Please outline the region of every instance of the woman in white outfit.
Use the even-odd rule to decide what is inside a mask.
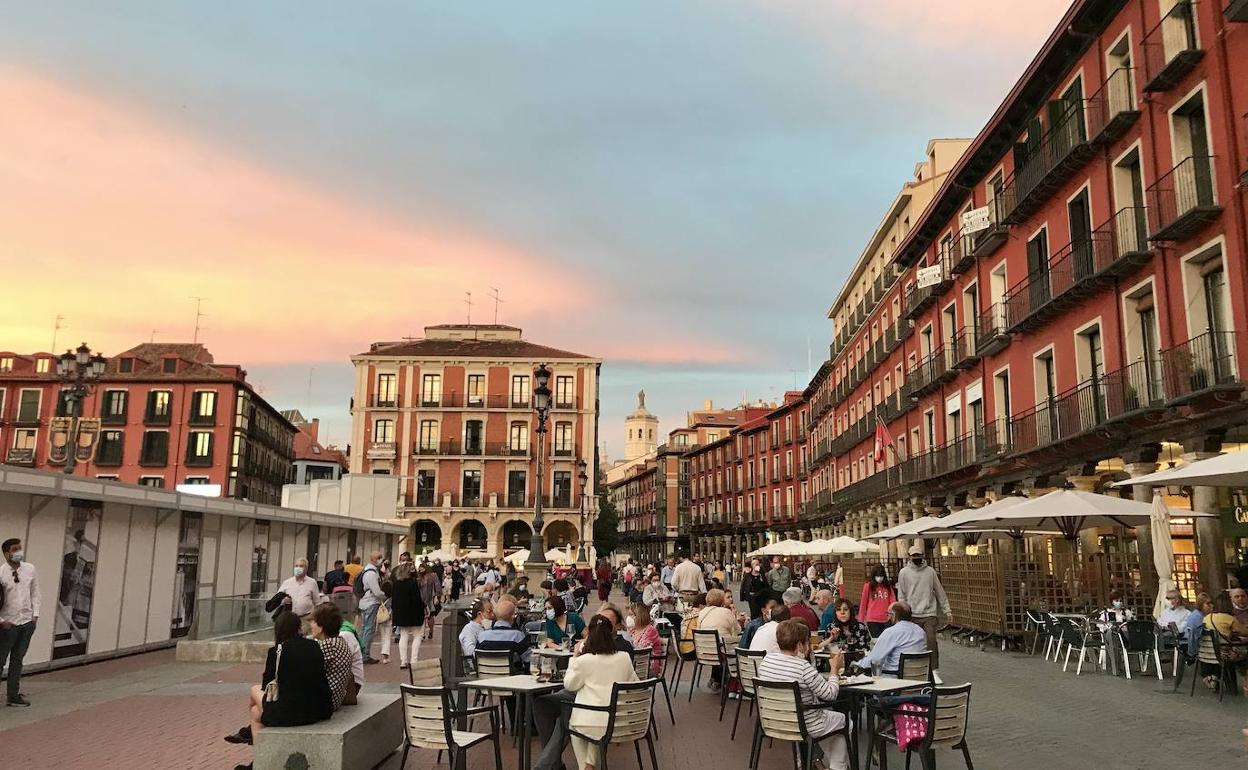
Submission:
[[[565,674],[564,683],[565,688],[576,693],[575,703],[598,706],[610,706],[614,684],[638,681],[631,655],[617,650],[615,630],[611,621],[603,616],[595,616],[590,623],[581,653],[572,659]],[[573,708],[569,718],[569,725],[577,731],[591,736],[603,735],[610,715],[604,712]],[[579,769],[593,770],[601,765],[598,746],[574,735],[572,741]]]
[[[394,572],[391,600],[391,621],[400,631],[399,647],[400,667],[405,669],[417,660],[423,634],[423,628],[427,614],[420,581],[416,576],[410,562],[406,562],[397,566]]]

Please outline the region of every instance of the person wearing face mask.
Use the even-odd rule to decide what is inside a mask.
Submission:
[[[846,716],[827,707],[838,698],[839,688],[835,681],[823,677],[809,661],[811,634],[809,627],[799,620],[791,619],[779,624],[776,634],[778,651],[769,651],[758,666],[758,678],[764,681],[797,683],[802,702],[811,707],[804,712],[805,727],[822,752],[824,765],[833,770],[846,770],[850,767],[845,734],[835,734],[846,725]]]
[[[312,613],[324,600],[316,580],[306,574],[308,563],[305,558],[295,560],[291,576],[284,581],[279,588],[279,592],[285,595],[282,601],[283,605],[301,619],[301,626],[305,635],[308,631]]]
[[[674,599],[670,590],[662,583],[660,575],[656,573],[651,576],[650,581],[643,592],[641,603],[649,607],[659,604],[669,605],[673,603]]]
[[[1125,606],[1123,591],[1115,589],[1109,594],[1110,605],[1102,610],[1098,618],[1102,625],[1102,630],[1113,630],[1135,618],[1134,612]]]
[[[888,613],[890,605],[897,601],[897,596],[883,564],[877,564],[873,567],[871,575],[863,585],[859,606],[859,618],[867,625],[872,637],[878,638],[888,626]]]
[[[482,631],[492,626],[492,618],[493,614],[492,603],[487,598],[475,601],[470,611],[471,619],[464,627],[458,637],[464,657],[471,657],[475,655],[478,639]]]
[[[743,572],[739,596],[742,601],[749,606],[752,619],[757,619],[761,616],[764,599],[764,584],[761,578],[761,564],[757,560],[743,565]]]
[[[910,563],[900,570],[897,582],[897,598],[911,607],[913,622],[927,633],[928,649],[931,653],[932,676],[936,684],[942,684],[938,669],[939,663],[937,635],[940,625],[938,613],[943,616],[947,623],[951,623],[953,618],[947,595],[935,570],[925,563],[923,548],[917,544],[909,549]]]
[[[566,603],[562,597],[556,595],[546,600],[545,620],[543,630],[547,638],[546,646],[553,647],[561,645],[565,639],[575,641],[583,635],[586,625],[584,621],[578,613],[568,611]]]
[[[7,706],[30,707],[30,702],[20,690],[23,661],[36,627],[41,607],[41,599],[36,571],[33,565],[25,561],[22,540],[6,539],[0,547],[4,560],[0,567],[0,671],[8,664]]]

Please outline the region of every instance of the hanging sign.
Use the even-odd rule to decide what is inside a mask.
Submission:
[[[938,264],[927,267],[921,268],[916,272],[916,287],[921,288],[937,285],[942,281],[942,272],[943,265]]]
[[[974,209],[963,213],[961,217],[962,234],[967,235],[987,229],[991,224],[991,207],[985,206],[980,208]]]

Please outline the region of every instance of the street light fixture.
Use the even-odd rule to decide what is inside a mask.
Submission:
[[[94,389],[106,370],[107,360],[103,355],[92,353],[88,345],[84,342],[74,350],[68,350],[57,359],[56,372],[62,386],[60,397],[67,403],[67,415],[58,423],[54,423],[52,430],[52,460],[62,459],[56,456],[63,453],[64,473],[73,474],[77,461],[87,462],[91,457],[100,428],[100,421],[96,418],[85,418],[81,416],[82,402]],[[63,444],[58,444],[57,439],[63,439]]]
[[[589,551],[586,543],[585,536],[586,506],[588,477],[587,472],[587,464],[583,459],[577,462],[578,471],[577,478],[580,488],[580,546],[582,550],[582,557],[587,567],[589,566]]]
[[[540,364],[534,372],[533,402],[537,417],[538,450],[536,467],[537,483],[529,558],[526,562],[526,570],[531,566],[531,572],[540,573],[538,583],[545,572],[545,552],[542,532],[544,524],[543,517],[542,495],[544,490],[544,465],[546,421],[549,414],[551,395],[549,384],[551,373],[546,364]]]

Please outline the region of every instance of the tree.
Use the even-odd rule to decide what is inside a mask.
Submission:
[[[595,549],[600,557],[606,557],[618,548],[620,539],[618,512],[609,499],[605,490],[599,495],[598,506],[598,512],[593,527],[593,540]]]

